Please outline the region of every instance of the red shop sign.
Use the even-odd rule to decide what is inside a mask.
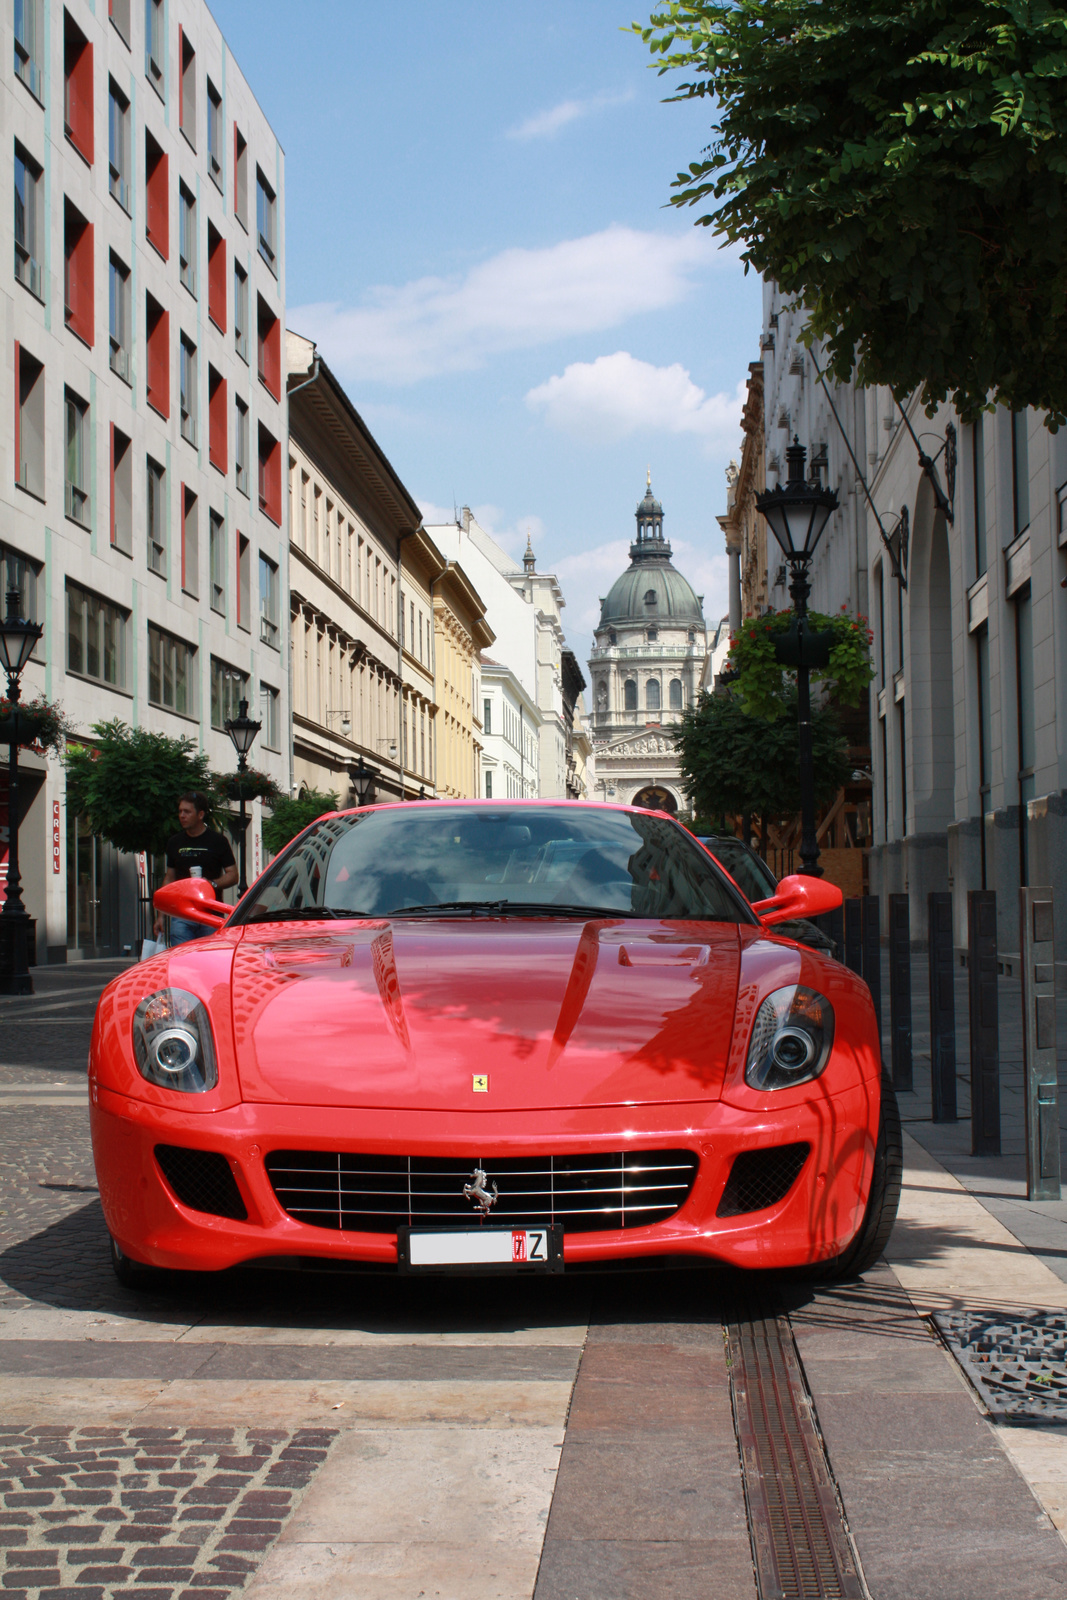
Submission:
[[[59,799],[52,802],[52,869],[54,874],[59,874],[61,870],[61,807]]]

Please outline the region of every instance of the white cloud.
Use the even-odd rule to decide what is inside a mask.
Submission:
[[[589,362],[575,362],[526,394],[527,406],[542,414],[549,427],[600,442],[618,440],[641,430],[695,435],[703,440],[707,453],[733,448],[738,441],[747,381],[741,379],[734,394],[707,395],[679,362],[660,368],[622,351]]]
[[[586,99],[566,100],[533,115],[507,130],[506,138],[521,141],[553,137],[564,127],[601,109],[627,103],[635,97],[633,89],[621,94],[602,93]]]
[[[325,302],[291,309],[290,322],[316,341],[324,358],[347,378],[404,384],[451,371],[475,369],[496,353],[537,346],[560,338],[603,331],[635,316],[679,303],[690,293],[695,272],[714,263],[721,254],[705,230],[692,228],[680,233],[656,233],[614,225],[603,231],[538,249],[512,248],[491,257],[460,277],[426,277],[401,286],[372,288],[358,307]]]
[[[518,559],[525,550],[527,538],[531,538],[536,554],[539,546],[543,549],[546,531],[543,519],[534,513],[520,516],[509,523],[504,509],[490,503],[481,503],[470,508],[475,519],[509,554]],[[452,523],[460,515],[464,502],[457,501],[455,509],[442,507],[431,501],[416,497],[425,525]]]

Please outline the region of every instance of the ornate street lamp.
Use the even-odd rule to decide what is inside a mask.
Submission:
[[[358,808],[373,803],[376,797],[375,780],[378,775],[375,770],[367,765],[361,753],[357,764],[349,768],[349,775]]]
[[[232,821],[240,829],[239,846],[239,873],[238,896],[243,897],[248,888],[246,872],[247,841],[246,836],[249,819],[247,815],[243,778],[248,766],[248,755],[263,724],[248,717],[248,699],[242,699],[239,704],[239,713],[237,717],[226,721],[224,727],[234,746],[238,760],[239,816]]]
[[[807,624],[807,601],[811,590],[807,572],[829,517],[839,504],[836,492],[824,487],[817,475],[809,482],[805,476],[806,450],[796,436],[787,451],[787,483],[756,496],[756,508],[766,519],[790,567],[790,590],[796,618],[788,632],[775,638],[775,650],[778,661],[797,669],[798,703],[799,771],[801,798],[801,873],[822,876],[815,827],[814,784],[809,669],[828,664],[830,637],[810,630]]]
[[[0,665],[6,674],[11,734],[9,745],[8,790],[8,866],[5,900],[0,916],[0,994],[30,994],[34,993],[28,965],[29,917],[22,901],[18,846],[19,829],[18,766],[20,677],[35,645],[43,633],[43,627],[20,617],[20,591],[13,584],[6,593],[6,616],[0,627]]]

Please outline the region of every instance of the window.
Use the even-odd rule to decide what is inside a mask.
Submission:
[[[184,183],[179,183],[179,256],[180,278],[183,285],[195,296],[197,292],[197,257],[196,204],[194,196]]]
[[[207,141],[209,174],[221,193],[223,187],[222,147],[223,143],[223,120],[221,96],[208,78],[207,85]]]
[[[234,321],[235,347],[238,354],[247,362],[249,358],[248,333],[248,282],[247,275],[235,260],[234,267]]]
[[[145,148],[146,238],[166,261],[169,257],[169,158],[151,135],[146,131]],[[147,0],[151,6],[153,0]]]
[[[38,100],[43,100],[43,0],[14,0],[14,71]]]
[[[169,418],[169,314],[151,295],[146,294],[146,395],[148,403],[164,418]]]
[[[109,17],[125,44],[129,46],[131,35],[131,15],[130,0],[109,0]]]
[[[669,686],[669,704],[671,710],[682,711],[684,703],[683,686],[681,680],[672,679]]]
[[[181,492],[182,517],[181,526],[181,585],[184,592],[196,597],[199,591],[199,546],[198,497],[188,486],[183,484]]]
[[[147,563],[150,570],[166,576],[166,533],[167,513],[165,491],[165,472],[163,467],[148,456],[146,466],[146,489]]]
[[[257,296],[257,353],[259,378],[274,398],[279,401],[281,397],[281,371],[280,322],[262,296]]]
[[[130,102],[117,87],[113,79],[109,79],[109,187],[111,193],[127,213],[131,210],[129,185],[130,167]]]
[[[15,147],[14,186],[15,275],[17,279],[39,299],[44,300],[43,253],[43,170],[16,140]]]
[[[246,496],[250,495],[249,480],[249,411],[247,406],[238,396],[235,403],[235,473],[237,489]]]
[[[66,585],[67,607],[67,671],[115,687],[124,688],[126,683],[126,631],[129,613],[68,579]]]
[[[195,672],[196,652],[195,648],[150,623],[148,627],[149,679],[149,703],[188,716],[195,716]]]
[[[209,463],[225,474],[228,469],[227,432],[228,428],[227,397],[227,382],[210,364],[208,374],[209,426]]]
[[[1028,433],[1029,414],[1027,410],[1011,413],[1012,437],[1012,467],[1014,523],[1013,536],[1018,537],[1028,528],[1030,519],[1029,496]]]
[[[251,562],[250,540],[238,532],[237,537],[237,625],[247,632],[251,629],[250,571]]]
[[[493,799],[493,785],[492,772],[487,770],[485,773],[485,798],[489,799]]]
[[[183,332],[180,337],[180,427],[182,436],[195,447],[197,443],[197,356],[196,347]]]
[[[195,151],[196,145],[196,88],[195,51],[180,25],[178,30],[180,64],[179,91],[179,126],[183,135]]]
[[[226,722],[239,717],[241,701],[247,701],[249,678],[247,674],[213,657],[210,662],[211,726],[223,732]]]
[[[660,683],[657,679],[651,678],[646,682],[646,710],[659,712],[661,704],[661,688]]]
[[[274,191],[267,182],[261,170],[257,166],[257,236],[259,252],[272,272],[277,273],[276,258],[276,204]]]
[[[978,417],[972,428],[972,481],[974,505],[974,532],[975,576],[981,576],[987,569],[984,437],[982,417]]]
[[[281,451],[279,443],[261,423],[258,434],[259,478],[259,508],[277,525],[281,526]]]
[[[90,525],[89,460],[89,407],[68,388],[65,392],[65,507],[66,515],[87,529]]]
[[[45,448],[45,389],[44,366],[17,343],[15,348],[18,388],[18,406],[16,414],[16,438],[15,443],[16,481],[19,487],[43,500],[45,496],[44,452]]]
[[[64,117],[66,137],[91,166],[94,157],[93,96],[93,47],[68,12],[64,11]]]
[[[483,730],[486,735],[492,734],[492,701],[486,698],[483,702]]]
[[[226,552],[224,520],[218,512],[211,510],[209,515],[210,604],[212,609],[222,615],[226,614]]]
[[[126,382],[130,384],[130,271],[112,251],[109,260],[109,308],[110,368]]]
[[[128,555],[132,555],[133,521],[132,440],[112,423],[110,428],[111,440],[110,460],[111,516],[110,540],[113,547]]]
[[[264,747],[273,750],[280,750],[280,695],[278,690],[261,681],[260,688],[260,719],[262,723],[262,742]]]
[[[67,198],[64,203],[65,311],[66,324],[77,337],[91,347],[94,341],[94,295],[93,228]]]
[[[30,621],[40,621],[37,612],[37,581],[41,570],[38,565],[22,556],[10,547],[0,544],[0,591],[6,596],[9,589],[14,588],[18,591],[20,599],[19,607],[21,616]]]
[[[234,129],[234,210],[236,218],[247,231],[247,168],[248,164],[247,151],[247,142],[235,124]]]
[[[163,66],[164,58],[164,0],[145,0],[145,33],[146,75],[161,98],[165,98],[165,83]]]
[[[627,679],[624,685],[624,709],[636,711],[637,707],[637,684],[633,679]]]
[[[261,552],[259,561],[260,583],[260,640],[275,648],[279,648],[279,574],[277,565]]]
[[[209,221],[208,228],[208,314],[221,333],[226,332],[226,250],[224,238]]]

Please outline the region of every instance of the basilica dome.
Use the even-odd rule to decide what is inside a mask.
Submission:
[[[630,547],[631,565],[616,581],[601,602],[600,628],[632,625],[704,628],[702,605],[689,582],[671,565],[671,545],[663,538],[661,502],[653,498],[650,483],[643,499],[636,508],[637,537]]]

